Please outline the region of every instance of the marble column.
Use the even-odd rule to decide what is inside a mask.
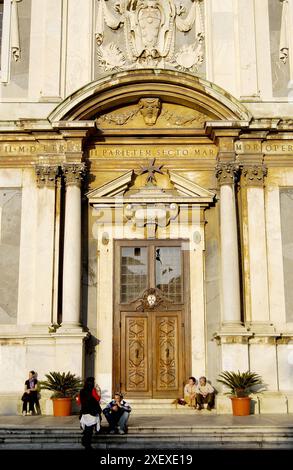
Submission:
[[[243,167],[242,174],[242,182],[244,187],[246,187],[247,199],[248,237],[249,263],[250,298],[251,310],[251,319],[253,323],[255,322],[260,324],[269,323],[269,298],[268,279],[267,258],[266,235],[265,205],[264,196],[264,179],[267,173],[266,167],[262,164],[251,164]]]
[[[236,326],[241,324],[240,291],[239,266],[238,240],[235,189],[235,180],[238,170],[237,166],[232,162],[219,162],[216,168],[216,174],[220,187],[220,228],[221,258],[222,305],[222,318],[223,326]]]
[[[42,164],[37,164],[35,167],[37,182],[37,201],[36,224],[36,242],[35,246],[36,254],[36,263],[34,304],[33,325],[39,328],[43,327],[47,330],[52,323],[53,307],[53,290],[54,268],[55,221],[56,183],[59,171],[58,165]]]
[[[62,311],[62,328],[69,329],[80,328],[80,307],[81,285],[81,183],[85,170],[85,163],[64,163],[62,167],[64,173],[66,186],[65,215],[64,245],[63,264],[63,288]]]

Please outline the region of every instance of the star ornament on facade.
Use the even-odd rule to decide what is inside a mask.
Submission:
[[[155,158],[151,161],[153,162],[149,162],[148,166],[141,166],[141,172],[138,174],[141,175],[147,173],[148,173],[147,182],[148,183],[152,184],[156,182],[155,173],[163,174],[163,172],[161,170],[164,165],[156,166],[155,163]]]

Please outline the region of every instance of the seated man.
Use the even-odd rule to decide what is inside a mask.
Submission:
[[[195,377],[190,376],[192,377],[189,377],[188,382],[185,386],[184,389],[184,399],[187,404],[191,407],[195,407],[196,405],[196,386],[197,382],[195,378]]]
[[[206,381],[206,377],[202,376],[204,377],[200,377],[196,392],[196,398],[197,408],[198,410],[202,410],[205,403],[207,403],[207,409],[210,410],[214,407],[214,395],[215,397],[214,388]]]
[[[129,404],[123,399],[122,393],[116,392],[113,399],[106,407],[103,412],[109,424],[109,433],[114,434],[117,426],[117,430],[119,434],[125,434],[127,428],[126,428],[129,417],[130,411],[131,413],[131,408]]]

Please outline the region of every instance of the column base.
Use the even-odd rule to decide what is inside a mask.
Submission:
[[[60,327],[56,330],[56,335],[62,334],[60,335],[67,334],[84,334],[85,337],[87,335],[87,331],[86,333],[83,328],[80,324],[70,323],[62,323]]]
[[[268,322],[247,322],[245,325],[246,329],[252,333],[268,335],[274,334],[276,333],[276,329],[274,325]]]
[[[222,323],[220,328],[218,332],[220,334],[224,334],[222,335],[229,334],[234,334],[232,333],[239,334],[247,334],[247,329],[245,325],[243,323],[239,322],[224,322],[226,323]]]

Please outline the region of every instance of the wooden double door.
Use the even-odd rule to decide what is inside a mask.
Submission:
[[[190,367],[189,349],[189,314],[188,301],[187,250],[183,250],[183,241],[147,241],[120,241],[116,243],[115,262],[115,282],[116,288],[115,299],[113,361],[113,385],[115,389],[121,389],[130,397],[166,398],[177,397],[181,395],[184,382]]]

